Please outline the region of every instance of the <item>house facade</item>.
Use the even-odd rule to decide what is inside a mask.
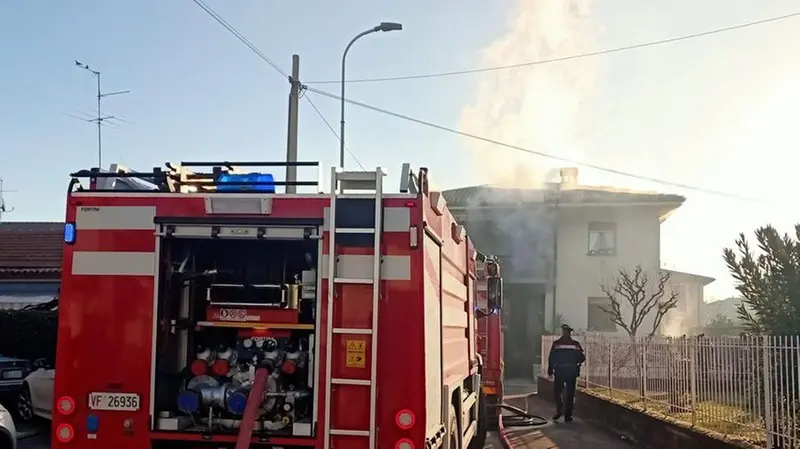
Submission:
[[[713,278],[674,270],[664,269],[670,275],[669,288],[678,295],[678,301],[676,307],[667,314],[662,322],[661,329],[663,334],[674,336],[694,334],[699,328],[705,325],[705,315],[704,288],[715,280]]]
[[[610,303],[601,290],[601,285],[612,285],[620,270],[640,266],[651,279],[656,279],[660,268],[660,224],[686,200],[683,196],[579,185],[575,168],[561,169],[561,180],[538,190],[477,186],[445,191],[444,196],[459,222],[464,224],[479,251],[500,256],[506,297],[503,315],[505,330],[505,367],[509,377],[527,377],[542,360],[538,350],[542,334],[554,331],[563,322],[578,330],[618,331],[603,310]]]
[[[63,223],[35,222],[2,222],[0,226],[0,309],[20,309],[28,305],[40,304],[51,300],[58,292],[61,276],[61,265],[64,227]]]

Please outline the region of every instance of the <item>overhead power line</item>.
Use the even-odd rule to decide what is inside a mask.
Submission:
[[[637,174],[573,159],[564,157],[511,144],[490,138],[462,131],[442,125],[402,114],[350,99],[344,99],[347,103],[383,114],[439,130],[491,144],[550,159],[585,167],[604,172],[673,187],[747,201],[763,203],[764,200],[691,185]],[[308,91],[333,99],[341,101],[341,97],[332,93],[309,87]]]
[[[305,95],[303,97],[305,98],[316,113],[335,137],[336,137],[337,141],[340,141],[340,136],[335,130],[330,123],[314,103],[309,96]],[[366,169],[346,144],[345,149],[350,155],[356,163],[362,170],[366,170]]]
[[[236,28],[231,25],[202,0],[192,0],[195,4],[201,8],[219,24],[243,43],[261,58],[287,79],[290,78],[289,74],[267,56],[250,41],[239,32]]]
[[[549,159],[556,160],[605,172],[631,178],[673,187],[752,202],[765,203],[763,199],[753,198],[681,183],[650,177],[563,157],[510,144],[493,139],[461,131],[431,122],[394,112],[368,104],[348,99],[344,99],[347,103],[397,118],[432,128],[470,138],[499,146],[542,157]],[[225,23],[224,27],[250,48],[254,53],[281,73],[285,73],[256,47],[245,38],[233,27],[225,22],[221,17],[212,15],[220,23]],[[341,97],[334,94],[304,85],[303,90],[341,101]],[[192,0],[200,6],[201,0]],[[800,15],[799,12],[791,16]],[[318,109],[311,102],[315,110]],[[778,19],[773,17],[773,21]]]
[[[367,78],[346,80],[347,83],[365,83],[399,81],[446,77],[504,70],[561,62],[597,56],[633,50],[683,41],[760,25],[800,16],[800,12],[793,13],[711,30],[687,35],[614,48],[584,53],[507,65],[481,68],[439,72],[423,74],[375,78]],[[342,80],[307,81],[306,84],[339,84]]]

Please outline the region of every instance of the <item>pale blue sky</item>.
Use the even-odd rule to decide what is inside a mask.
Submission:
[[[770,221],[784,228],[794,222],[798,136],[795,117],[800,116],[800,64],[794,43],[800,41],[800,18],[658,47],[524,69],[412,81],[350,85],[348,97],[496,139],[641,174],[776,201],[765,206],[580,170],[582,182],[683,193],[690,201],[663,226],[663,261],[672,267],[719,278],[708,290],[718,296],[732,292],[719,253],[738,233]],[[104,91],[131,89],[131,94],[106,99],[104,109],[133,123],[104,131],[104,164],[118,162],[140,169],[183,159],[279,159],[285,155],[287,82],[189,0],[27,0],[0,2],[0,174],[9,190],[5,200],[16,209],[5,220],[61,220],[68,172],[96,163],[96,136],[94,127],[63,114],[93,113],[94,78],[73,66],[75,58],[103,72]],[[794,12],[796,0],[539,0],[491,0],[299,2],[205,0],[208,4],[287,71],[294,52],[300,54],[303,81],[338,78],[340,53],[351,36],[383,20],[403,22],[405,31],[366,36],[352,49],[347,70],[354,77],[377,77],[466,69],[568,55],[678,36]],[[453,187],[488,181],[521,183],[507,174],[523,166],[523,177],[537,179],[543,169],[564,165],[475,144],[449,134],[348,107],[348,145],[366,167],[381,165],[396,173],[403,160],[429,167],[440,186]],[[330,165],[337,161],[338,142],[304,101],[300,119],[300,155]],[[311,96],[334,127],[338,127],[338,103],[323,97]],[[337,85],[314,86],[336,93]]]

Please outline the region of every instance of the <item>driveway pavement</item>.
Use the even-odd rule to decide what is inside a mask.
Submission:
[[[637,448],[625,441],[591,425],[582,421],[580,417],[580,410],[575,409],[575,421],[568,423],[561,422],[557,423],[550,422],[544,426],[536,427],[514,427],[506,429],[506,434],[511,444],[514,449],[604,449]],[[529,413],[537,414],[549,418],[554,412],[552,404],[533,395],[527,402],[527,409]],[[493,443],[492,449],[503,448],[496,439]]]

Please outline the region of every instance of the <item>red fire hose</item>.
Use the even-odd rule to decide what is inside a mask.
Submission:
[[[242,418],[241,425],[237,438],[235,449],[249,449],[253,430],[255,422],[258,416],[258,410],[262,403],[266,386],[266,382],[269,372],[266,368],[260,368],[256,370],[254,381],[250,391],[244,413]]]

